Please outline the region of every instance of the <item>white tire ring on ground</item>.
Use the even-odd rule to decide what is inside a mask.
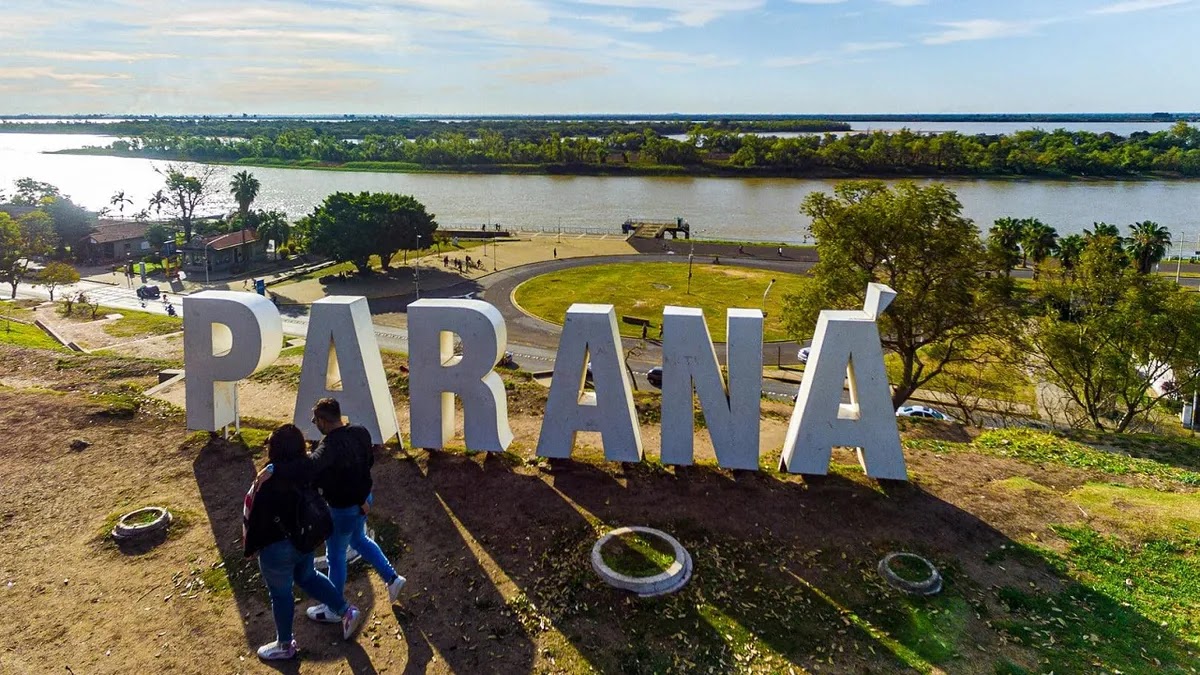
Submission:
[[[928,560],[912,553],[893,552],[886,555],[880,562],[878,566],[879,573],[890,585],[899,590],[915,595],[927,596],[937,594],[942,590],[943,580],[937,568]],[[908,559],[918,561],[929,569],[929,576],[922,581],[914,582],[903,579],[892,570],[891,562],[899,558]]]
[[[158,533],[166,530],[172,520],[172,516],[167,509],[160,507],[146,507],[124,514],[119,520],[111,532],[111,534],[115,539],[122,540],[132,539]],[[150,522],[142,524],[129,524],[128,521],[135,517],[148,512],[157,514],[155,519]]]
[[[601,578],[611,586],[636,593],[640,597],[651,597],[672,593],[683,587],[690,578],[693,570],[692,557],[676,539],[662,531],[647,527],[633,526],[614,529],[599,539],[593,547],[591,554],[592,567]],[[612,569],[604,562],[601,552],[603,546],[615,536],[637,533],[657,537],[667,542],[673,548],[675,559],[667,570],[659,574],[647,577],[633,577],[622,574]]]

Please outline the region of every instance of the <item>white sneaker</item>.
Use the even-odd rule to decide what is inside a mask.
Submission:
[[[350,605],[344,614],[341,620],[343,629],[343,636],[345,640],[350,640],[365,620],[366,615],[354,605]]]
[[[399,600],[399,595],[406,582],[405,577],[398,575],[391,583],[387,585],[389,599],[391,603],[395,603]]]
[[[342,621],[342,616],[334,613],[329,609],[327,605],[321,604],[306,608],[306,614],[309,619],[321,623],[337,623]]]
[[[277,640],[262,646],[256,651],[259,658],[266,661],[291,659],[295,657],[297,652],[297,645],[295,639],[286,644],[282,643]]]

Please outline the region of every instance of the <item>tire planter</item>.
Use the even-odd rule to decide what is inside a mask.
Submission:
[[[648,527],[634,526],[614,529],[603,536],[593,546],[591,554],[591,564],[596,573],[610,586],[635,593],[640,597],[651,597],[673,593],[683,587],[690,578],[693,570],[692,557],[676,539],[662,531]],[[665,571],[652,576],[636,577],[625,575],[611,568],[603,559],[602,548],[614,538],[629,534],[637,534],[661,539],[671,547],[674,553],[674,560]]]
[[[938,570],[929,560],[911,553],[895,552],[886,555],[880,562],[878,566],[879,573],[892,587],[910,594],[920,596],[929,596],[937,594],[942,590],[943,580]],[[928,570],[928,575],[920,581],[911,581],[902,577],[894,571],[892,564],[900,561],[905,561],[922,565]]]
[[[160,507],[146,507],[124,514],[110,533],[117,541],[129,541],[159,534],[165,532],[172,520],[172,516],[167,509]],[[140,522],[148,517],[152,518],[145,522]]]

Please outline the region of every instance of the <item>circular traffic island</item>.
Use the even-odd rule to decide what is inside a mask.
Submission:
[[[574,303],[614,304],[621,334],[626,337],[642,337],[641,323],[622,322],[621,317],[643,319],[649,323],[648,336],[658,338],[662,323],[663,308],[668,305],[702,308],[714,342],[726,341],[726,308],[761,309],[765,310],[764,339],[768,341],[788,339],[784,320],[785,296],[796,293],[806,278],[800,275],[729,264],[712,264],[710,258],[696,258],[690,267],[685,256],[678,262],[639,262],[602,264],[573,267],[537,276],[523,282],[513,291],[512,302],[526,314],[561,326],[567,309]]]
[[[672,593],[683,587],[690,578],[693,566],[691,556],[676,539],[658,529],[634,526],[614,529],[600,538],[593,547],[591,557],[592,567],[602,579],[611,586],[633,592],[642,597],[651,597]]]

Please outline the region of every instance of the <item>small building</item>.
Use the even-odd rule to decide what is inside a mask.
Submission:
[[[86,249],[85,258],[99,262],[138,260],[154,252],[146,237],[149,224],[145,222],[106,219],[98,221],[89,234],[82,239]]]
[[[183,259],[182,265],[185,272],[192,274],[225,275],[237,273],[245,270],[250,263],[266,259],[265,241],[261,241],[254,230],[246,229],[236,232],[205,237],[198,235],[180,249]]]

